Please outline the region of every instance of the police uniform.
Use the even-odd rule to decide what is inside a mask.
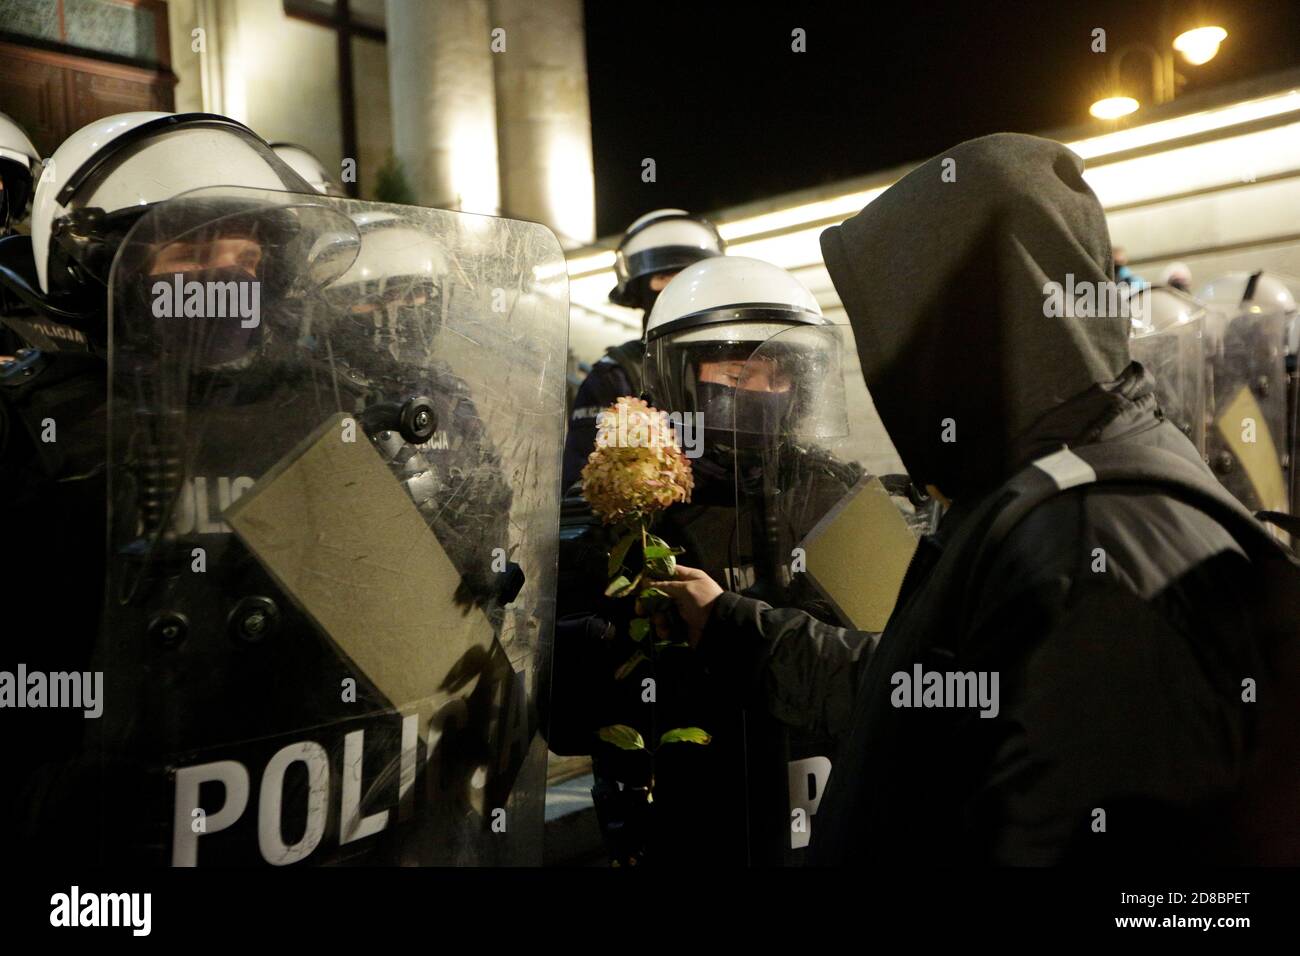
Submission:
[[[831,754],[834,743],[823,736],[801,733],[780,723],[746,697],[729,678],[716,675],[687,647],[665,647],[622,679],[611,676],[638,647],[625,636],[633,602],[604,598],[605,562],[617,535],[597,521],[579,494],[566,497],[562,518],[558,626],[547,701],[550,746],[554,752],[592,754],[595,779],[593,800],[611,858],[625,865],[634,859],[649,864],[777,865],[798,860],[792,844],[788,787],[790,761]],[[834,624],[838,619],[801,576],[788,588],[775,580],[772,537],[800,537],[854,487],[862,472],[855,466],[801,451],[787,469],[802,476],[772,515],[766,514],[757,495],[737,509],[731,468],[702,458],[693,462],[697,482],[691,503],[671,506],[655,526],[655,534],[685,550],[678,561],[704,570],[726,589],[775,601],[778,594]],[[651,765],[642,753],[628,753],[596,739],[600,726],[633,725],[648,743],[670,728],[691,726],[704,728],[713,738],[707,746],[666,746]],[[656,698],[652,707],[643,700],[644,680],[653,678]],[[644,789],[654,771],[653,804],[646,805]],[[746,481],[761,480],[753,464],[745,469]]]
[[[579,387],[566,433],[563,466],[563,486],[567,491],[581,476],[581,471],[595,447],[597,415],[622,396],[640,397],[642,390],[641,362],[644,356],[644,343],[638,339],[609,348],[601,359],[597,361]]]

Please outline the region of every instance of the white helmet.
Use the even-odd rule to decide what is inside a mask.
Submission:
[[[1198,295],[1218,317],[1219,322],[1215,323],[1218,336],[1222,333],[1222,324],[1241,314],[1258,314],[1277,312],[1285,317],[1287,332],[1286,352],[1293,356],[1300,345],[1300,321],[1298,321],[1296,299],[1288,285],[1278,277],[1261,271],[1251,273],[1243,272],[1229,273],[1205,285]]]
[[[152,205],[197,188],[224,185],[313,194],[312,188],[272,152],[262,139],[240,122],[215,114],[193,113],[134,112],[99,119],[72,134],[48,160],[36,188],[32,214],[32,245],[41,292],[54,296],[79,290],[91,275],[106,283],[113,252],[133,223]]]
[[[678,271],[699,260],[724,255],[725,245],[716,228],[709,221],[679,209],[660,209],[640,217],[629,226],[616,250],[615,269],[618,284],[609,294],[610,302],[632,308],[646,308],[647,296],[646,284],[652,275]]]
[[[786,324],[826,324],[816,299],[800,282],[783,269],[765,261],[742,257],[717,257],[698,262],[683,269],[661,293],[652,310],[647,324],[646,341],[650,342],[666,334],[713,325],[732,325],[737,323]]]
[[[372,210],[352,216],[361,238],[361,246],[350,268],[328,287],[335,290],[360,284],[383,283],[398,277],[413,276],[425,277],[440,281],[447,271],[447,261],[444,248],[429,232],[408,221],[394,211]]]
[[[393,211],[371,210],[352,217],[360,238],[360,247],[350,267],[324,290],[324,298],[336,309],[335,332],[342,335],[347,327],[366,336],[372,346],[397,360],[420,364],[428,361],[441,318],[438,297],[449,269],[446,250],[436,237]],[[366,349],[356,349],[356,354],[365,354]]]
[[[1203,303],[1180,289],[1160,285],[1142,287],[1134,290],[1128,299],[1132,325],[1131,333],[1134,338],[1171,331],[1194,322],[1204,317],[1207,310]]]
[[[1231,314],[1241,311],[1253,311],[1260,312],[1275,309],[1287,314],[1295,312],[1297,308],[1294,295],[1285,283],[1277,277],[1261,271],[1251,273],[1243,272],[1229,273],[1205,285],[1197,296],[1212,307],[1218,307]]]
[[[275,142],[270,145],[275,154],[287,164],[317,191],[322,194],[341,197],[346,196],[346,192],[330,173],[324,163],[304,147],[289,142]]]
[[[40,158],[34,146],[23,130],[7,115],[0,113],[0,235],[4,234],[25,216],[31,195],[32,184],[40,166]]]
[[[683,269],[660,294],[649,316],[646,333],[646,381],[653,403],[663,411],[703,414],[705,429],[723,433],[735,429],[758,433],[771,430],[785,412],[746,424],[737,415],[736,390],[767,392],[785,409],[797,406],[807,411],[821,405],[812,395],[838,367],[838,338],[824,334],[827,323],[814,296],[788,272],[767,262],[743,257],[714,257]],[[771,348],[770,357],[784,356],[761,384],[744,381],[753,351],[780,334],[781,349]],[[750,404],[757,409],[762,403],[756,398]]]

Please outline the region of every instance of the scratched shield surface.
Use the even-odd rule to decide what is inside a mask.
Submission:
[[[119,248],[112,272],[109,575],[105,624],[96,653],[109,689],[94,743],[106,802],[99,849],[104,856],[160,865],[540,864],[546,751],[536,728],[536,655],[552,632],[568,319],[566,267],[554,235],[535,224],[428,209],[241,189],[205,189],[159,205],[144,215]]]

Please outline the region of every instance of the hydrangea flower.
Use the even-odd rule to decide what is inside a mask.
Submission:
[[[625,395],[598,415],[596,446],[582,472],[584,495],[595,513],[607,524],[619,523],[635,516],[648,517],[678,502],[689,502],[694,485],[690,463],[682,451],[667,416],[638,398]]]

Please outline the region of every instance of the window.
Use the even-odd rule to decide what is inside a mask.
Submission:
[[[350,195],[357,196],[364,158],[359,144],[354,69],[357,60],[370,64],[374,64],[373,46],[387,41],[384,26],[384,0],[284,0],[284,11],[287,16],[330,28],[336,35],[337,50],[340,121],[343,155],[357,161],[357,181],[343,184]]]

